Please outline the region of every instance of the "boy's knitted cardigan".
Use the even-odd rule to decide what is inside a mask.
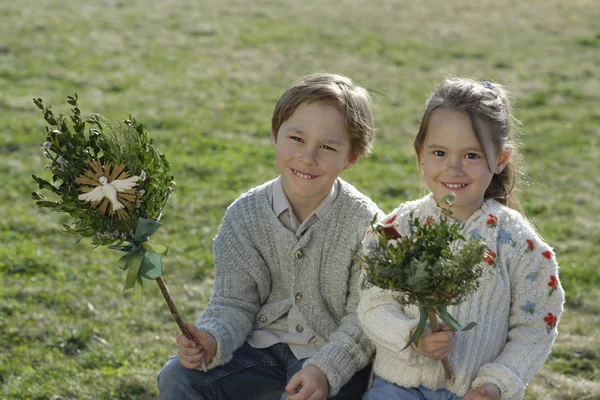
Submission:
[[[494,266],[491,274],[483,273],[478,290],[470,295],[466,301],[456,306],[449,306],[448,310],[463,326],[475,320],[477,326],[469,331],[456,333],[453,353],[449,357],[454,376],[453,381],[446,381],[441,361],[420,356],[411,347],[401,351],[419,320],[419,311],[417,306],[402,306],[394,300],[393,293],[374,287],[361,291],[361,299],[357,312],[363,329],[376,345],[375,374],[388,381],[402,387],[417,387],[421,385],[434,390],[445,388],[462,397],[475,388],[487,382],[495,384],[501,391],[501,399],[521,399],[528,382],[542,366],[549,354],[557,333],[556,325],[563,308],[564,294],[558,279],[558,268],[553,251],[519,213],[500,204],[494,200],[486,200],[480,209],[468,218],[461,233],[467,238],[482,238],[490,247],[483,261]],[[403,204],[384,220],[397,214],[398,230],[402,235],[408,233],[408,222],[411,211],[423,221],[430,216],[437,220],[443,214],[431,194],[419,200]],[[363,247],[367,253],[371,238],[368,234]]]
[[[301,238],[283,226],[273,211],[267,197],[268,182],[245,193],[229,206],[214,242],[214,257],[215,279],[211,300],[195,325],[211,333],[217,341],[217,355],[208,368],[223,364],[230,360],[234,351],[241,347],[252,329],[261,329],[287,313],[295,302],[302,313],[304,319],[318,336],[328,342],[320,351],[305,362],[304,366],[315,365],[326,374],[330,387],[330,395],[334,395],[353,375],[368,364],[374,348],[360,327],[356,314],[358,299],[358,281],[360,272],[354,260],[368,226],[375,214],[383,215],[375,204],[351,185],[339,178],[339,193],[326,216],[311,226]]]

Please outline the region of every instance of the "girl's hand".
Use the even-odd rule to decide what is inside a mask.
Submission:
[[[288,394],[288,400],[325,400],[329,391],[329,387],[326,375],[316,366],[311,365],[304,368],[292,376],[285,389]]]
[[[178,347],[178,354],[181,365],[189,369],[196,369],[200,367],[203,361],[208,365],[216,354],[217,343],[213,336],[207,332],[187,323],[186,324],[187,329],[196,340],[196,341],[188,340],[183,334],[179,333],[176,339]]]
[[[487,383],[484,385],[480,386],[469,393],[462,400],[499,400],[501,395],[500,390],[497,386],[491,383]]]
[[[431,332],[431,329],[428,325],[423,332],[419,340],[418,345],[413,344],[414,351],[425,357],[436,360],[441,360],[448,356],[452,353],[454,346],[454,334],[448,326],[444,324],[440,324],[440,330],[437,332]]]

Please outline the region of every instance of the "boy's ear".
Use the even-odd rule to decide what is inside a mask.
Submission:
[[[274,132],[272,129],[271,134],[271,144],[272,146],[276,146],[277,138],[277,132]]]
[[[352,155],[349,157],[344,169],[351,169],[356,162],[360,159],[361,155],[362,154],[355,154],[357,155]]]
[[[495,171],[493,171],[497,174],[501,173],[506,166],[513,152],[509,149],[510,150],[506,150],[499,155]]]

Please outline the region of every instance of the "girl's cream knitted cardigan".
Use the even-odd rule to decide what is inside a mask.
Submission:
[[[446,381],[441,362],[420,356],[411,348],[401,351],[408,341],[410,331],[417,325],[419,314],[417,306],[402,306],[395,301],[391,292],[374,287],[361,291],[361,298],[357,312],[364,331],[376,345],[375,374],[399,386],[410,387],[424,386],[433,389],[445,388],[460,396],[464,396],[474,388],[488,382],[495,384],[501,389],[502,399],[521,399],[528,382],[542,366],[549,354],[557,333],[557,321],[563,309],[564,294],[558,279],[558,267],[553,251],[520,214],[492,200],[487,200],[465,223],[462,233],[466,237],[480,237],[488,243],[490,251],[483,261],[494,266],[492,274],[484,274],[479,289],[460,305],[447,307],[449,311],[463,326],[475,320],[477,326],[469,331],[456,333],[454,351],[449,358],[454,375],[453,381]],[[408,232],[408,219],[411,211],[423,221],[429,216],[438,219],[442,214],[431,194],[419,200],[403,204],[385,219],[397,215],[398,231],[403,234]],[[368,252],[370,241],[374,239],[368,235],[364,242],[363,251]]]

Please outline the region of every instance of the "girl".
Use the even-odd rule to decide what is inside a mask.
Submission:
[[[418,321],[419,311],[417,306],[402,306],[394,300],[394,293],[373,287],[361,291],[358,316],[364,330],[376,346],[373,386],[362,400],[386,399],[469,400],[494,399],[522,399],[528,382],[542,366],[549,354],[557,333],[557,321],[563,309],[564,295],[558,279],[558,266],[553,252],[519,211],[520,207],[514,193],[516,147],[514,143],[509,102],[502,86],[494,83],[455,78],[447,80],[438,86],[428,100],[414,144],[421,172],[431,193],[421,199],[401,205],[383,220],[394,221],[400,234],[407,233],[410,213],[424,221],[428,218],[438,219],[443,215],[441,198],[450,193],[456,194],[452,207],[452,218],[465,224],[462,233],[466,238],[482,238],[489,246],[483,262],[495,267],[481,278],[480,287],[462,304],[448,307],[448,311],[461,323],[476,321],[478,325],[470,331],[453,333],[446,325],[436,333],[426,330],[417,344],[402,351]],[[448,356],[455,377],[447,382],[440,360]],[[368,244],[374,234],[369,234],[363,243]]]

